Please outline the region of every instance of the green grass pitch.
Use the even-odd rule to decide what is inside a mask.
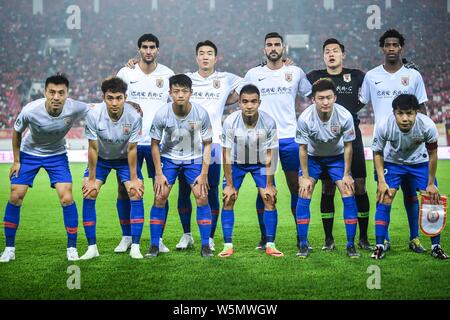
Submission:
[[[310,258],[303,260],[296,258],[295,227],[290,211],[290,198],[281,169],[277,173],[279,221],[277,235],[277,247],[285,253],[284,258],[272,258],[254,249],[260,237],[254,205],[255,201],[255,188],[251,177],[247,177],[241,190],[236,209],[234,235],[235,255],[227,259],[218,258],[204,259],[200,257],[199,234],[196,224],[192,224],[195,241],[194,249],[182,252],[175,251],[175,246],[183,232],[176,209],[177,186],[173,190],[170,200],[170,210],[164,238],[171,252],[154,259],[132,260],[128,254],[116,254],[112,251],[118,243],[121,235],[115,206],[116,190],[115,176],[111,175],[102,190],[97,203],[97,242],[101,256],[95,260],[72,263],[80,268],[81,289],[68,290],[67,285],[69,263],[65,256],[66,237],[61,211],[55,191],[49,188],[49,180],[43,169],[36,178],[34,186],[28,193],[22,208],[20,225],[16,242],[16,261],[6,264],[0,264],[0,299],[276,299],[450,299],[450,261],[439,261],[430,257],[430,239],[421,236],[427,252],[421,255],[408,251],[409,231],[400,193],[393,206],[390,230],[392,249],[383,261],[374,261],[368,252],[360,252],[363,256],[357,260],[351,260],[345,256],[345,230],[342,215],[342,205],[337,195],[335,202],[337,211],[334,228],[335,238],[338,249],[334,252],[322,252],[323,233],[319,210],[320,187],[316,190],[311,207],[310,241],[314,248]],[[85,252],[87,245],[81,221],[81,182],[85,164],[71,164],[74,181],[74,194],[79,212],[78,250],[80,255]],[[148,180],[146,180],[145,213],[145,222],[140,251],[146,252],[149,242],[149,212],[153,194]],[[375,183],[373,179],[371,162],[367,162],[368,176],[368,190],[371,203],[369,239],[374,244]],[[9,192],[8,165],[0,165],[0,204],[2,219]],[[438,176],[441,192],[448,194],[450,189],[450,161],[439,161]],[[372,265],[380,266],[381,289],[368,289],[366,283],[371,274],[367,270]],[[442,246],[450,252],[450,234],[448,226],[442,235]],[[220,251],[223,242],[220,221],[216,233],[216,248]],[[1,249],[4,245],[4,232],[2,227],[0,233]]]

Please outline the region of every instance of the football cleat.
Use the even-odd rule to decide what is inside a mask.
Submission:
[[[440,245],[437,245],[432,249],[431,254],[434,258],[445,260],[445,259],[449,259],[448,255],[447,255],[441,247]]]
[[[201,252],[201,256],[204,257],[212,257],[213,255],[213,254],[209,246],[210,245],[206,245],[202,246]]]
[[[90,245],[89,244],[88,249],[84,255],[79,258],[82,260],[89,260],[99,256],[99,254],[98,250],[97,245]]]
[[[123,253],[127,251],[130,247],[132,243],[132,239],[131,236],[123,236],[119,244],[114,250],[115,253]]]
[[[260,241],[256,247],[255,249],[258,250],[265,250],[266,248],[266,240],[260,240]]]
[[[271,243],[266,245],[265,253],[271,256],[276,257],[283,257],[284,255],[283,253],[276,248],[274,243]]]
[[[308,246],[306,245],[301,245],[297,254],[295,255],[298,256],[298,257],[303,259],[308,257],[310,252],[310,250]]]
[[[419,238],[417,237],[413,239],[409,242],[409,249],[413,251],[414,252],[418,253],[422,253],[426,251],[426,249],[422,246]]]
[[[67,248],[67,257],[68,261],[78,261],[80,259],[76,248],[74,247],[71,247]]]
[[[381,246],[376,246],[376,247],[371,256],[371,258],[378,260],[383,259],[385,255],[385,251],[383,247],[383,246],[379,245]]]
[[[358,247],[363,250],[373,251],[374,250],[371,246],[368,240],[366,239],[359,239],[358,243]]]
[[[313,249],[312,245],[308,242],[310,241],[307,241],[307,245],[309,250],[312,251]]]
[[[210,237],[209,240],[209,244],[211,251],[215,252],[213,251],[215,251],[215,246],[214,239]]]
[[[335,250],[336,248],[334,240],[331,238],[327,239],[325,241],[324,247],[323,245],[322,250],[329,251]]]
[[[5,249],[1,256],[0,257],[0,263],[6,263],[10,261],[15,260],[15,247],[5,247]]]
[[[153,258],[158,256],[159,251],[159,247],[157,246],[150,246],[149,250],[148,251],[145,255],[145,258]]]
[[[160,238],[159,245],[159,252],[163,253],[167,253],[170,252],[169,248],[164,244],[162,238]]]
[[[360,257],[360,255],[356,250],[354,245],[353,244],[347,247],[347,256],[352,259],[356,259]]]
[[[390,250],[391,249],[391,245],[390,241],[386,240],[384,240],[384,252],[386,252]]]
[[[224,248],[218,255],[219,257],[223,258],[230,257],[234,252],[233,245],[231,244],[226,244],[225,243]]]
[[[130,254],[131,258],[136,259],[143,259],[143,257],[140,251],[140,248],[139,244],[133,244],[131,245]]]
[[[177,251],[178,250],[185,250],[185,249],[193,247],[194,243],[194,240],[191,234],[192,233],[184,233],[176,246]]]

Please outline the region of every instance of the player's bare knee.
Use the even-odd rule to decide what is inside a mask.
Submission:
[[[196,197],[196,202],[197,206],[204,206],[208,204],[208,199],[207,195],[200,195],[197,197],[196,195],[195,199]]]
[[[17,190],[12,189],[11,192],[9,202],[14,205],[16,206],[20,206],[22,203],[25,196],[25,193],[21,192]]]
[[[96,199],[98,195],[98,194],[97,190],[92,190],[88,195],[83,198],[91,200],[96,200]]]
[[[223,209],[228,210],[232,210],[234,207],[235,201],[236,200],[231,198],[231,199],[224,200],[223,203]]]
[[[70,205],[74,202],[73,197],[71,193],[66,193],[60,196],[60,202],[62,206],[66,206]]]

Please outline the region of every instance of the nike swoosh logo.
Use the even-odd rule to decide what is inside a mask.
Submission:
[[[263,81],[261,80],[267,79],[265,77],[263,78],[258,78],[258,81]]]
[[[375,86],[376,85],[382,82],[383,81],[377,81],[379,82],[375,82]]]
[[[98,131],[105,131],[107,129],[98,129]]]
[[[133,84],[138,82],[140,81],[130,81],[130,84]]]

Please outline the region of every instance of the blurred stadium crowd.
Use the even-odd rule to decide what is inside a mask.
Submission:
[[[347,55],[345,66],[366,71],[384,62],[378,46],[378,38],[387,28],[397,28],[406,38],[404,56],[418,65],[425,82],[429,99],[429,114],[436,123],[450,123],[450,15],[447,11],[447,1],[391,0],[392,8],[385,8],[386,1],[367,0],[355,2],[351,0],[335,1],[334,9],[325,9],[322,1],[308,0],[273,0],[273,9],[269,12],[265,0],[215,0],[215,10],[210,11],[209,0],[184,1],[172,0],[159,1],[158,8],[153,11],[149,0],[130,0],[126,2],[100,0],[100,11],[94,13],[93,0],[55,1],[44,0],[43,13],[34,15],[31,1],[0,1],[1,44],[0,51],[1,74],[0,93],[0,129],[11,128],[16,116],[23,105],[43,94],[31,85],[58,71],[65,72],[71,81],[71,97],[88,102],[98,102],[101,98],[100,83],[104,77],[116,73],[127,60],[137,54],[136,41],[141,34],[152,32],[160,38],[160,55],[158,61],[170,67],[177,73],[196,70],[195,55],[195,43],[209,38],[218,45],[218,69],[243,76],[247,70],[263,60],[262,51],[265,33],[276,31],[283,34],[309,34],[309,48],[296,51],[290,51],[288,55],[307,72],[314,69],[323,68],[322,43],[326,38],[335,37],[345,44]],[[81,29],[69,30],[66,26],[66,21],[70,14],[66,13],[66,7],[76,3],[81,9]],[[365,23],[370,15],[366,10],[370,4],[378,4],[381,9],[381,29],[370,30]],[[47,43],[48,38],[69,38],[72,42],[69,51],[49,50]],[[372,123],[373,114],[369,107],[361,111],[362,123]],[[300,100],[298,107],[303,108],[307,102]]]

